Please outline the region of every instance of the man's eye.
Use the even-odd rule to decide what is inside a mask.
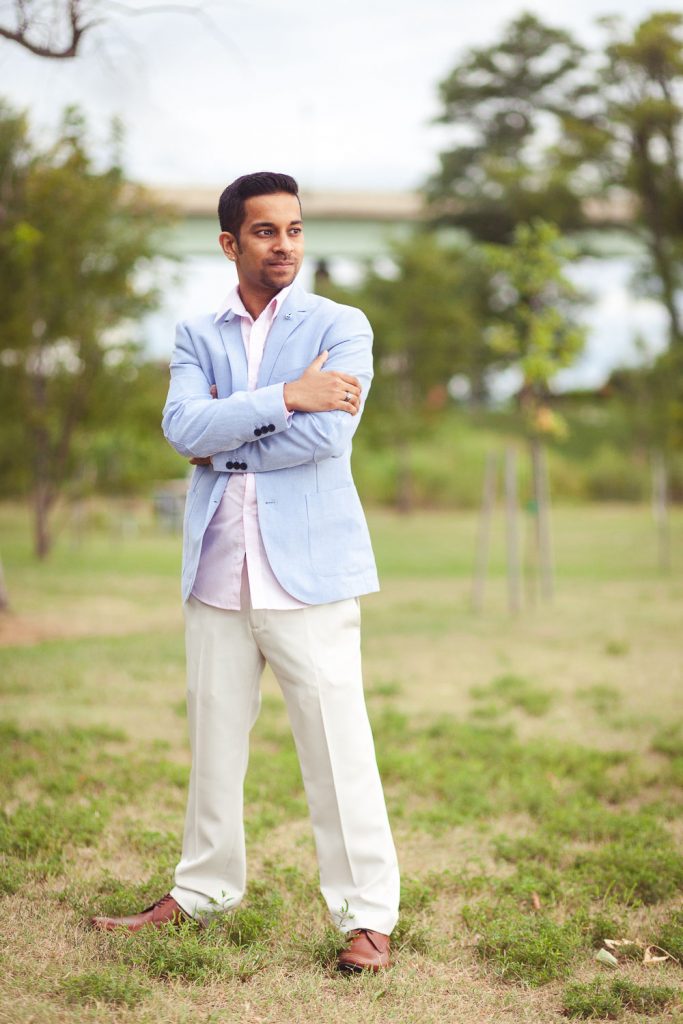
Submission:
[[[302,234],[303,229],[299,228],[292,228],[294,229],[290,229],[290,234],[293,235],[298,235]]]

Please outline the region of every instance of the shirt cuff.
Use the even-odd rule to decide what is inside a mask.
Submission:
[[[289,410],[286,405],[284,397],[284,385],[283,383],[282,398],[282,402],[286,421],[288,426],[290,424],[295,410]]]

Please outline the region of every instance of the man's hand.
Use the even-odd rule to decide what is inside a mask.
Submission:
[[[355,416],[359,412],[361,390],[359,382],[355,376],[337,371],[322,372],[322,368],[330,353],[324,351],[309,365],[300,378],[284,385],[284,400],[288,411],[316,412],[338,410],[345,411]],[[193,457],[188,461],[193,465],[211,465],[211,457]],[[210,388],[211,398],[217,398],[217,387],[213,384]]]
[[[322,367],[328,357],[328,352],[324,351],[309,365],[300,378],[284,385],[284,400],[288,411],[316,412],[338,410],[345,411],[353,415],[357,415],[360,405],[361,388],[358,380],[355,376],[337,371],[322,371]]]

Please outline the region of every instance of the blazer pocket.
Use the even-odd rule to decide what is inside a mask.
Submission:
[[[370,539],[363,511],[355,486],[351,485],[326,491],[306,494],[308,526],[309,552],[313,569],[321,576],[330,576],[352,574],[367,570],[368,566],[374,564]]]

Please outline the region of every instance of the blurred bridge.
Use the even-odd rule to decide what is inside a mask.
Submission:
[[[301,197],[307,220],[334,220],[396,223],[418,221],[423,215],[422,197],[415,191],[312,190],[301,189]],[[197,218],[215,217],[218,197],[222,186],[151,186],[150,190],[156,199],[175,208],[182,216]],[[587,218],[591,221],[618,225],[629,220],[634,214],[634,199],[628,193],[614,194],[607,199],[589,199],[584,205]]]

